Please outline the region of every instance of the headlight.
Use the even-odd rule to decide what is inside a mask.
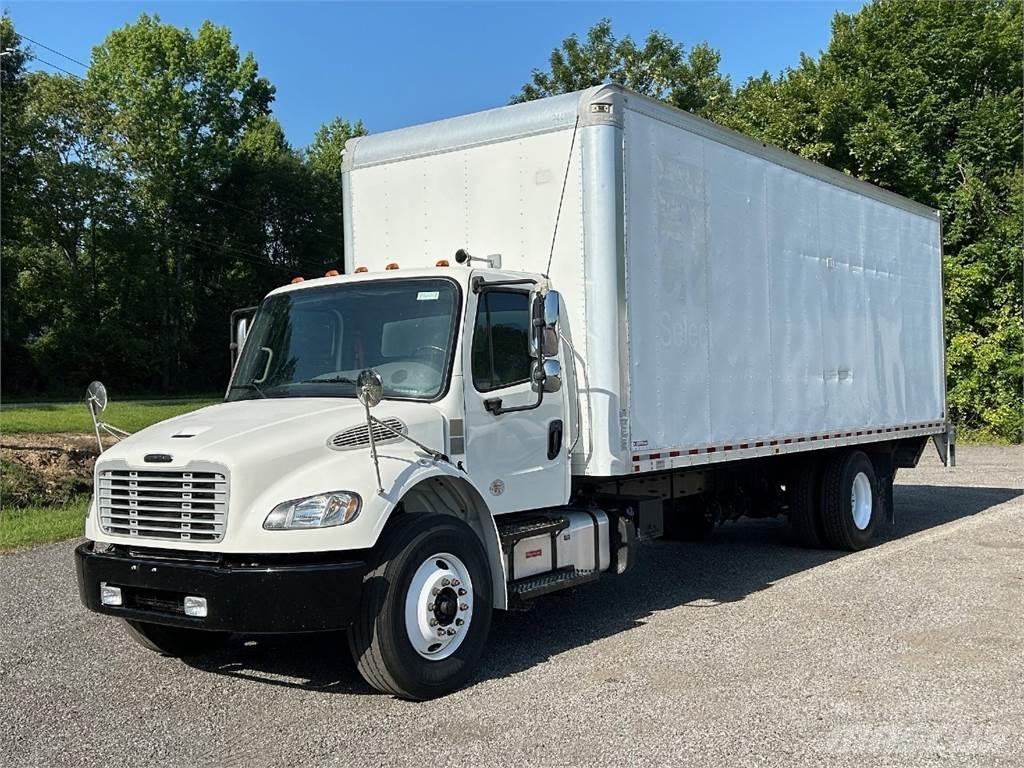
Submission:
[[[264,521],[263,529],[304,529],[329,527],[349,523],[357,517],[361,506],[360,497],[355,493],[344,491],[336,491],[284,502],[275,507]]]

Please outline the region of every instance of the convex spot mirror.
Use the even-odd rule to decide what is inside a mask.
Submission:
[[[531,351],[534,357],[556,357],[559,352],[559,319],[561,308],[561,294],[553,289],[542,295],[538,294],[534,297],[533,314],[536,333],[536,337],[531,340]]]
[[[374,369],[366,369],[359,373],[356,381],[357,391],[357,396],[360,402],[368,408],[375,407],[381,400],[383,396],[383,380],[380,374]]]
[[[86,402],[89,407],[96,412],[102,412],[107,407],[108,401],[108,394],[104,384],[98,381],[93,381],[88,386],[86,392]]]
[[[558,360],[552,359],[547,359],[542,362],[534,362],[532,371],[534,391],[542,391],[545,393],[554,393],[560,391],[562,384],[562,370],[561,365]]]

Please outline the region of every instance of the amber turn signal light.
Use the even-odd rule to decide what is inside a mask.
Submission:
[[[399,267],[398,263],[393,262],[388,264],[385,268],[387,270],[395,270],[399,269]]]
[[[335,269],[332,269],[325,272],[325,277],[332,277],[339,276],[339,272]]]
[[[355,267],[354,273],[364,273],[368,272],[368,268],[364,266],[360,266],[356,268]]]

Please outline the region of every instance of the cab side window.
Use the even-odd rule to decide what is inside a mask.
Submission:
[[[474,385],[479,392],[486,392],[529,381],[531,363],[529,339],[530,329],[530,309],[529,294],[521,291],[490,290],[481,294],[478,302],[471,357],[471,364]]]

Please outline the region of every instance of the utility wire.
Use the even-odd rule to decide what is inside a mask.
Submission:
[[[25,55],[29,58],[33,60],[57,70],[74,78],[81,80],[79,76],[57,65],[30,52],[24,51]]]
[[[56,49],[46,45],[27,36],[19,33],[19,37],[30,42],[31,43],[74,63],[88,70],[89,65]]]

